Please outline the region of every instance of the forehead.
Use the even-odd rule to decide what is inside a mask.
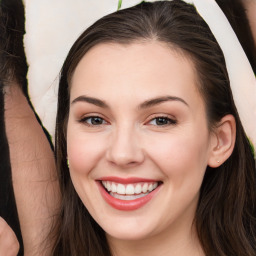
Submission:
[[[163,43],[153,41],[151,42],[141,42],[125,45],[111,43],[98,45],[89,50],[81,60],[76,68],[71,81],[71,98],[77,97],[83,94],[101,97],[106,91],[110,92],[114,95],[120,97],[126,97],[128,93],[139,99],[143,97],[153,97],[157,94],[163,94],[170,93],[180,97],[186,97],[193,93],[196,97],[200,96],[198,92],[198,81],[195,67],[191,58],[184,54],[179,50],[170,47]]]

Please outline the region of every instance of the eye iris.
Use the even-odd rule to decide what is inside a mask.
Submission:
[[[159,125],[164,125],[169,124],[169,120],[167,118],[163,117],[159,117],[157,118],[156,119],[156,124]]]
[[[103,123],[103,119],[99,117],[92,117],[91,120],[91,124],[96,125],[101,125]]]

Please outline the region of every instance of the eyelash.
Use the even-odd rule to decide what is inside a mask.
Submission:
[[[177,121],[173,119],[169,118],[171,117],[166,116],[162,115],[164,116],[155,116],[154,118],[150,119],[151,120],[147,123],[149,124],[154,121],[156,123],[154,124],[150,124],[152,125],[159,126],[163,126],[163,127],[171,125],[176,125],[177,123]],[[163,124],[157,124],[158,121],[162,121],[160,120],[167,122]]]
[[[147,124],[157,126],[162,126],[164,127],[170,125],[176,125],[177,123],[177,121],[168,117],[169,116],[156,116],[150,120]],[[108,122],[104,120],[105,119],[99,116],[87,116],[89,117],[82,118],[79,122],[91,127],[94,126],[99,126],[103,125],[108,124]],[[102,123],[94,124],[93,123],[93,119],[94,121],[97,119]],[[159,124],[156,123],[160,121],[161,122],[165,121],[161,124],[157,123]],[[87,121],[91,120],[91,122],[90,123]],[[154,122],[154,124],[151,123]]]
[[[80,120],[79,121],[79,122],[84,124],[88,126],[100,126],[108,123],[104,120],[105,119],[99,116],[87,116],[89,117],[85,117]],[[96,120],[95,119],[101,120],[103,122],[99,124],[93,124],[92,121],[93,122],[92,120]],[[91,119],[91,122],[91,123],[88,122],[88,120],[89,120]]]

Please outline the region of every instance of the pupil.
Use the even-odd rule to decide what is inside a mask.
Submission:
[[[93,125],[98,125],[102,124],[102,119],[98,117],[93,117],[91,122],[92,122]]]
[[[164,125],[168,124],[168,120],[166,118],[162,118],[160,117],[156,119],[156,124],[159,125]]]

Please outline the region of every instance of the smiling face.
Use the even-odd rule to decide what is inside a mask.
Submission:
[[[136,43],[126,46],[115,44],[101,44],[94,47],[85,55],[78,65],[72,78],[70,97],[70,110],[67,128],[67,151],[71,178],[77,193],[92,216],[110,237],[128,240],[137,240],[155,236],[169,237],[190,232],[198,200],[201,183],[210,157],[213,138],[208,129],[204,103],[197,89],[197,81],[194,66],[190,60],[177,52],[158,42]]]

